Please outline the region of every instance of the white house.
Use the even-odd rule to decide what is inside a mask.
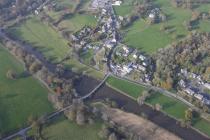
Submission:
[[[204,99],[203,98],[203,95],[199,94],[195,94],[194,97],[200,100]]]
[[[108,44],[107,42],[106,47],[110,49],[113,47],[113,44],[109,43]]]
[[[179,83],[181,87],[186,87],[186,85],[185,81],[181,79]]]
[[[122,1],[118,0],[116,1],[115,1],[111,4],[114,6],[120,6],[122,3]]]
[[[145,71],[146,69],[144,66],[140,65],[138,65],[138,69],[142,71]]]
[[[124,50],[126,54],[129,53],[129,49],[125,46],[123,46],[123,50]]]
[[[203,98],[202,102],[207,105],[210,105],[210,100],[205,98]]]
[[[38,10],[35,10],[34,12],[37,16],[39,14]]]
[[[117,41],[114,37],[111,42],[114,43],[118,42]]]
[[[188,71],[185,69],[181,69],[181,73],[185,76],[188,76]]]
[[[119,20],[122,21],[123,21],[124,18],[121,16],[119,16]]]
[[[192,96],[196,93],[192,90],[193,89],[188,88],[184,89],[185,92],[190,95]]]
[[[133,54],[133,58],[136,59],[137,57],[137,55],[135,54]]]
[[[147,66],[147,63],[145,62],[142,63],[143,66]]]
[[[147,58],[146,57],[142,55],[139,55],[139,59],[143,61]]]
[[[150,13],[149,16],[149,18],[154,19],[155,18],[155,14],[154,13]]]
[[[105,15],[107,11],[106,9],[102,9],[102,14],[104,14]]]
[[[210,90],[210,84],[209,83],[205,83],[204,86]]]

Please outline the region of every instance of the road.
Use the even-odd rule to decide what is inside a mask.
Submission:
[[[131,80],[126,78],[116,76],[116,75],[109,73],[105,76],[105,77],[103,81],[100,81],[102,82],[88,94],[78,99],[80,100],[84,100],[88,98],[98,90],[106,81],[109,76],[114,76],[114,77],[122,80],[126,80],[132,83],[139,85],[139,84],[147,88],[149,88],[159,92],[169,97],[174,98],[184,103],[188,106],[198,111],[200,110],[190,103],[177,95],[173,93],[158,87],[153,86],[145,83],[137,82]],[[15,133],[5,138],[2,139],[5,140],[9,140],[15,137],[19,136],[23,136],[24,140],[26,137],[25,137],[26,132],[30,130],[33,126],[31,125],[27,127],[22,129]],[[45,66],[48,65],[47,67],[52,70],[53,68],[54,70],[54,66],[49,65],[49,63],[43,57],[38,54],[34,54],[34,52],[31,46],[24,45],[24,48],[28,50],[27,51],[33,54],[41,60],[41,62],[45,62]],[[51,114],[48,116],[47,116],[46,120],[49,120],[57,116],[63,112],[69,109],[73,105],[69,105],[71,106],[68,106]],[[109,56],[108,57],[108,63],[107,63],[110,69],[110,62],[114,47],[110,52]],[[2,33],[0,28],[0,36],[3,36],[9,39],[3,32]],[[116,19],[115,14],[113,14],[113,18],[115,22]],[[16,42],[19,46],[23,46],[23,44]],[[116,31],[116,27],[114,27],[115,32]],[[112,8],[112,13],[114,13],[113,9]],[[42,8],[45,5],[41,5]],[[49,0],[45,2],[48,3],[49,1]]]

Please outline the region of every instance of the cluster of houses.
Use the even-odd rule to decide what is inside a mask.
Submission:
[[[113,72],[118,75],[123,77],[129,74],[133,71],[135,71],[140,73],[144,76],[143,77],[139,77],[139,80],[142,81],[149,83],[150,83],[152,78],[151,74],[152,70],[152,63],[151,59],[135,49],[130,48],[125,45],[120,45],[122,46],[118,46],[114,53],[114,54],[117,59],[113,60],[111,66]],[[123,59],[127,61],[123,61],[123,63],[120,61],[117,60]]]
[[[88,50],[94,50],[94,55],[100,50],[103,48],[107,51],[106,52],[105,54],[109,54],[109,52],[112,48],[116,46],[118,40],[117,29],[118,20],[115,15],[114,11],[111,4],[106,3],[100,10],[98,17],[97,16],[98,25],[97,27],[93,29],[93,28],[86,26],[84,28],[72,35],[71,34],[71,39],[74,44],[72,45],[77,49],[75,50],[80,50],[79,52],[85,54],[83,53],[88,52]],[[98,40],[95,43],[93,37],[96,36],[100,36],[102,35],[106,36],[102,39]],[[104,56],[103,60],[107,60],[107,56]]]
[[[189,86],[185,86],[185,82],[182,80],[179,82],[181,87],[182,86],[183,86],[182,89],[186,94],[195,98],[203,103],[207,105],[210,105],[210,95],[209,97],[207,93],[203,93],[199,91],[199,89]]]
[[[92,28],[88,26],[83,27],[80,31],[79,31],[74,34],[71,35],[71,38],[73,42],[76,42],[81,44],[81,45],[85,43],[81,43],[86,41],[82,40],[89,35],[90,35],[90,34],[92,30]]]
[[[201,75],[196,74],[191,72],[188,72],[187,69],[181,69],[179,76],[180,75],[181,75],[185,77],[187,79],[193,79],[193,81],[197,83],[199,85],[210,90],[210,84],[206,82],[202,79]]]
[[[110,44],[112,47],[112,44],[117,42],[117,29],[121,28],[120,27],[120,23],[117,18],[116,19],[115,13],[112,7],[111,6],[107,6],[102,9],[98,19],[98,23],[99,22],[101,26],[101,30],[97,31],[102,34],[106,34],[108,37],[109,38],[105,41],[106,43],[106,44]],[[109,45],[106,47],[110,48],[110,46]]]
[[[188,81],[182,79],[182,80],[179,81],[179,84],[182,89],[186,94],[195,98],[203,103],[207,105],[210,105],[210,95],[207,93],[202,92],[199,88],[194,88],[190,82],[186,82]],[[210,85],[209,83],[205,83],[202,79],[200,75],[193,73],[189,72],[185,69],[181,69],[180,75],[181,73],[183,77],[184,76],[186,79],[190,79],[192,80],[193,78],[193,82],[194,82],[200,86],[201,87],[202,87],[206,88],[210,90]]]
[[[83,52],[79,51],[80,52],[84,54],[85,53],[89,51],[87,50],[94,50],[92,51],[96,52],[103,46],[98,44],[100,43],[95,43],[90,41],[91,33],[92,35],[93,29],[91,27],[87,26],[84,27],[79,31],[74,34],[71,35],[72,42],[74,42],[75,51],[76,50],[83,50],[81,51]]]
[[[91,9],[96,10],[104,8],[108,3],[110,3],[114,6],[119,6],[123,3],[122,2],[121,0],[93,0],[91,4],[91,8],[90,6]]]
[[[104,8],[109,1],[110,0],[93,0],[90,7],[91,9],[96,10],[101,9],[99,8]]]

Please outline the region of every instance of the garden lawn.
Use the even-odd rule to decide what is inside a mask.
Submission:
[[[145,101],[148,103],[152,105],[159,104],[162,106],[162,110],[173,117],[177,118],[178,119],[184,119],[185,114],[185,110],[189,109],[188,108],[185,104],[182,103],[177,100],[171,98],[163,95],[159,93],[154,93]]]
[[[112,87],[117,89],[137,99],[142,93],[145,89],[145,88],[139,85],[136,85],[131,83],[127,81],[121,80],[113,77],[109,77],[107,81],[108,84],[112,86]]]
[[[207,21],[200,21],[199,26],[199,30],[202,32],[210,32],[210,21],[208,20],[209,21],[205,20]]]
[[[75,123],[70,121],[63,118],[63,119],[60,120],[50,125],[45,128],[44,127],[43,133],[45,137],[49,138],[49,140],[85,140],[101,140],[98,135],[99,132],[101,128],[102,123],[97,122],[93,124],[89,125],[80,126]]]
[[[0,73],[0,133],[2,134],[6,132],[12,131],[26,125],[23,124],[26,124],[29,116],[36,116],[38,117],[46,113],[49,113],[53,111],[53,109],[49,102],[47,98],[48,90],[43,87],[40,83],[30,76],[29,77],[25,77],[23,76],[24,72],[23,67],[17,60],[6,51],[2,48],[1,43],[0,46],[0,66],[1,64]],[[11,69],[13,70],[17,73],[18,77],[16,80],[12,80],[7,78],[6,75],[7,71]]]
[[[83,60],[85,64],[90,65],[91,65],[91,60],[92,60],[94,55],[94,51],[92,50],[87,50],[87,51],[80,54],[80,56]]]
[[[121,16],[125,16],[131,14],[132,9],[133,11],[133,6],[129,5],[122,5],[120,6],[114,6],[114,10],[117,15]]]
[[[9,30],[9,32],[18,38],[22,40],[26,41],[43,53],[45,57],[53,62],[57,62],[63,59],[66,53],[70,50],[67,44],[67,41],[66,41],[55,31],[50,27],[45,24],[43,24],[40,20],[35,17],[34,17],[17,26],[13,27]]]
[[[204,12],[208,13],[210,9],[210,3],[206,4],[201,4],[196,8],[195,9],[200,12]]]
[[[95,27],[97,25],[97,21],[95,17],[93,15],[83,14],[75,14],[72,16],[70,16],[60,22],[59,25],[60,28],[64,28],[69,30],[73,32],[75,32],[81,29],[85,26]]]

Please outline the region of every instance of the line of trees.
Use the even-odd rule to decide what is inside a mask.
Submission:
[[[75,79],[65,79],[61,77],[62,73],[64,73],[64,68],[61,66],[57,66],[56,69],[55,73],[50,72],[46,67],[42,65],[42,64],[36,57],[31,54],[30,54],[13,42],[11,41],[5,40],[1,41],[5,44],[4,46],[15,56],[21,61],[24,63],[25,67],[25,68],[30,74],[35,75],[41,80],[52,90],[57,94],[49,94],[51,95],[49,99],[55,104],[57,108],[61,108],[70,104],[75,96],[73,88],[73,80]],[[8,78],[13,79],[15,79],[17,77],[15,72],[12,70],[8,70],[7,74],[6,74]]]

